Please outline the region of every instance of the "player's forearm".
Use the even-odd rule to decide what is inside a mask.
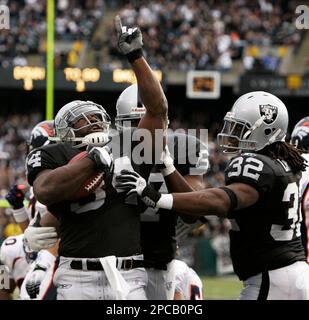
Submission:
[[[55,169],[48,172],[44,173],[36,178],[33,185],[34,189],[34,193],[37,199],[42,203],[46,205],[50,205],[70,198],[82,185],[93,172],[95,169],[95,165],[93,161],[87,158],[85,158],[75,163],[69,164]]]
[[[230,201],[228,197],[225,192],[216,188],[196,192],[184,193],[173,193],[173,204],[172,209],[185,214],[197,216],[214,215],[221,217],[226,217],[227,214],[230,207]]]
[[[204,188],[202,180],[202,176],[191,176],[189,175],[183,176],[176,170],[171,174],[165,177],[165,181],[169,192],[180,193],[188,192],[197,191],[204,189]],[[180,214],[182,213],[178,212],[179,215],[183,221],[189,224],[191,224],[197,221],[198,220],[198,216],[194,216],[185,214]]]
[[[169,192],[181,193],[182,192],[189,192],[202,190],[204,187],[203,183],[202,178],[201,176],[182,176],[176,169],[173,173],[165,177],[165,181]]]
[[[159,81],[155,76],[149,65],[143,57],[135,60],[132,64],[132,68],[135,73],[138,83],[139,93],[144,105],[149,113],[153,115],[159,115],[167,119],[168,103]]]
[[[194,188],[186,181],[184,177],[180,175],[180,173],[176,170],[171,174],[165,177],[165,181],[169,192],[173,192],[177,193],[184,192],[190,192],[194,191]]]

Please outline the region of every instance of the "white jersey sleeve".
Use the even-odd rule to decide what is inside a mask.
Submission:
[[[6,238],[1,247],[0,254],[0,258],[2,263],[7,266],[10,275],[18,285],[20,280],[24,279],[29,267],[23,245],[23,235],[19,235],[17,236],[13,236]]]
[[[182,261],[178,260],[174,260],[175,262],[175,269],[176,273],[175,282],[175,292],[178,292],[182,294],[185,300],[203,300],[203,290],[202,281],[193,269],[189,267]]]

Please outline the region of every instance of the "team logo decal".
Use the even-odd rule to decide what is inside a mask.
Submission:
[[[260,114],[261,116],[265,116],[264,122],[268,124],[269,124],[273,123],[276,119],[278,114],[278,108],[275,106],[268,104],[266,105],[260,105]]]

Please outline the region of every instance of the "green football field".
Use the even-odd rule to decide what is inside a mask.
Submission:
[[[220,277],[216,276],[210,277],[212,276],[206,276],[202,277],[204,292],[204,299],[229,300],[233,300],[237,299],[242,288],[242,282],[238,280],[237,276],[222,276]]]

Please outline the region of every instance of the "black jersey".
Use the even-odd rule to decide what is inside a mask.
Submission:
[[[77,201],[63,201],[48,207],[49,211],[59,219],[60,225],[60,238],[59,255],[69,257],[77,257],[81,258],[86,257],[94,258],[112,255],[119,256],[129,256],[141,252],[140,245],[140,216],[137,207],[125,203],[125,193],[115,189],[115,180],[113,179],[112,183],[108,186],[97,188],[95,192],[84,198]],[[58,144],[48,145],[35,150],[28,155],[27,162],[28,180],[31,185],[40,171],[47,169],[53,169],[67,164],[80,150],[73,148],[68,144]],[[114,155],[115,173],[119,173],[123,169],[132,170],[131,160],[122,152],[122,154]]]
[[[161,264],[166,264],[175,258],[176,248],[176,240],[175,229],[177,222],[178,216],[175,211],[169,211],[162,209],[147,208],[141,216],[141,241],[142,249],[145,259]],[[201,175],[205,173],[205,168],[200,168],[197,163],[200,150],[207,147],[201,141],[193,136],[177,133],[168,135],[167,145],[174,160],[174,164],[176,168],[183,176],[191,174],[197,175]],[[154,188],[162,193],[168,193],[164,178],[159,169],[155,165],[150,175],[148,181]]]
[[[296,262],[305,260],[303,247],[301,242],[300,223],[301,219],[300,206],[299,181],[301,174],[294,174],[289,167],[286,162],[272,159],[263,155],[251,153],[244,153],[232,159],[225,173],[226,185],[234,183],[243,183],[254,187],[259,193],[259,200],[253,205],[247,208],[230,212],[228,216],[232,225],[230,233],[230,248],[234,271],[242,281],[263,271],[276,269]]]

